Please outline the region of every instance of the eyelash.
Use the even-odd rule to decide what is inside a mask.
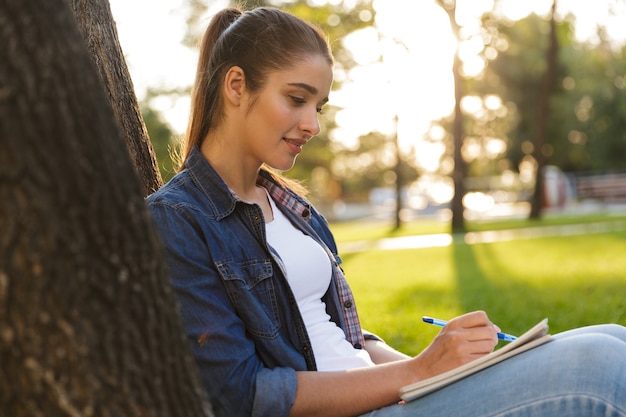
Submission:
[[[306,102],[306,100],[300,97],[294,96],[290,96],[291,99],[295,104],[300,105],[305,104]],[[324,113],[323,109],[321,108],[316,108],[316,110],[318,114],[323,115]]]

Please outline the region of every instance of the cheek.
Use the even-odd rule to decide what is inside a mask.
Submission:
[[[255,103],[249,115],[249,120],[253,126],[252,127],[257,130],[274,131],[278,131],[282,132],[291,128],[293,121],[296,116],[296,112],[290,104],[282,97],[264,97]]]
[[[263,103],[263,116],[266,120],[270,120],[274,123],[288,123],[292,116],[293,112],[292,108],[284,97],[278,96],[268,100]]]
[[[286,105],[280,103],[276,103],[273,107],[269,108],[270,112],[269,110],[267,117],[271,119],[275,123],[282,125],[290,122],[292,115],[291,109]]]

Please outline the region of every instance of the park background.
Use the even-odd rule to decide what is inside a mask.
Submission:
[[[552,14],[553,1],[452,1],[354,1],[271,2],[322,25],[329,34],[337,55],[335,87],[324,120],[324,132],[304,151],[291,175],[307,183],[312,199],[332,222],[349,279],[354,289],[365,325],[409,353],[417,353],[438,331],[420,323],[421,314],[449,318],[469,310],[484,308],[505,331],[519,333],[546,316],[553,332],[577,326],[605,322],[626,323],[625,198],[626,144],[626,58],[624,54],[626,5],[620,1],[585,2],[560,0]],[[184,132],[188,108],[188,92],[195,70],[195,40],[212,13],[229,2],[157,1],[148,3],[111,0],[111,6],[150,137],[157,152],[162,175],[166,180],[175,173],[168,153]],[[455,53],[460,59],[463,178],[463,230],[450,233],[455,168],[453,127],[455,105],[453,68]],[[557,46],[553,82],[546,92],[541,88],[548,72],[552,16]],[[538,171],[545,173],[539,216],[529,220]],[[586,180],[595,181],[603,190],[594,194],[579,186]],[[546,117],[543,143],[537,143],[540,112]],[[456,37],[448,14],[453,6],[458,27]],[[544,92],[550,106],[538,113]]]
[[[306,183],[315,202],[332,222],[348,278],[354,288],[364,326],[407,353],[416,354],[439,330],[420,322],[423,313],[446,319],[471,309],[484,309],[505,332],[518,334],[546,316],[553,332],[600,322],[624,323],[624,111],[624,44],[616,23],[624,19],[624,0],[593,2],[593,7],[571,15],[566,10],[591,3],[583,1],[536,2],[538,14],[504,12],[517,1],[370,1],[288,2],[280,6],[322,25],[330,36],[337,59],[332,105],[326,109],[323,133],[309,145],[290,174]],[[186,339],[157,234],[144,197],[163,184],[149,139],[157,149],[165,179],[173,173],[167,151],[181,135],[171,119],[189,94],[186,84],[142,83],[150,71],[192,73],[194,48],[180,55],[169,48],[172,40],[191,46],[219,1],[177,0],[124,2],[130,14],[111,13],[109,0],[48,0],[44,2],[0,0],[0,358],[0,417],[90,415],[213,416]],[[121,37],[135,83],[131,83],[114,24],[119,15],[120,29],[136,38]],[[407,39],[382,28],[399,29],[406,16],[413,24]],[[442,116],[427,113],[441,99],[448,104]],[[486,6],[464,19],[463,6]],[[579,37],[586,17],[593,21],[586,36]],[[370,53],[361,58],[354,48],[362,42]],[[409,59],[409,51],[421,46],[428,51]],[[371,70],[376,75],[361,85],[356,81]],[[138,53],[157,57],[145,67]],[[373,128],[374,114],[388,121]],[[346,129],[352,118],[363,131]],[[444,86],[435,86],[439,74],[448,80]],[[416,33],[428,27],[444,32]],[[413,122],[427,130],[406,129]],[[406,114],[412,103],[424,105]],[[142,101],[142,118],[134,91]]]

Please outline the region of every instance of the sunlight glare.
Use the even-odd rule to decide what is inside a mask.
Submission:
[[[502,101],[500,97],[496,95],[488,95],[484,98],[483,102],[485,107],[489,110],[493,110],[491,111],[497,110],[502,107]]]
[[[451,201],[454,195],[454,187],[452,179],[448,177],[436,176],[438,177],[433,177],[428,185],[428,194],[429,196],[435,204],[443,204],[447,203]]]
[[[489,158],[494,158],[505,153],[507,149],[507,145],[505,141],[501,139],[497,138],[492,138],[489,137],[485,138],[486,142],[485,149]]]
[[[495,0],[474,0],[470,1],[456,1],[456,22],[462,26],[472,26],[476,24],[476,22],[480,23],[480,19],[483,12],[492,8]]]
[[[475,114],[479,112],[482,108],[482,100],[479,96],[473,95],[466,95],[461,100],[461,107],[464,113],[469,114]]]
[[[444,139],[446,135],[446,131],[442,126],[438,124],[433,124],[429,129],[428,133],[428,137],[432,140],[436,141],[440,141]]]
[[[416,161],[426,172],[436,172],[440,165],[440,160],[446,151],[446,147],[444,143],[440,142],[419,141],[416,145]]]
[[[493,208],[495,204],[495,201],[493,197],[482,192],[469,192],[464,196],[462,200],[463,204],[467,209],[478,212],[485,212]]]
[[[361,70],[351,70],[341,90],[332,94],[331,103],[343,108],[337,112],[338,128],[332,133],[333,139],[341,139],[356,147],[359,136],[375,131],[390,135],[397,133],[401,148],[405,151],[419,146],[430,126],[431,121],[445,116],[452,111],[454,103],[452,76],[451,69],[455,43],[451,33],[447,16],[443,10],[433,2],[397,0],[375,0],[373,6],[376,11],[375,28],[368,28],[348,37],[343,44],[353,53],[355,60],[362,65]],[[419,152],[423,161],[430,168],[438,164],[442,152],[440,147],[421,146]],[[393,122],[394,116],[398,117],[397,130]]]
[[[364,65],[378,61],[381,55],[381,49],[379,43],[379,36],[377,30],[373,27],[367,27],[347,35],[342,41],[345,47],[350,51],[355,62],[360,65]],[[369,47],[364,47],[366,45]]]
[[[479,158],[481,154],[481,147],[479,139],[475,137],[467,136],[463,142],[462,149],[462,153],[463,157],[466,161],[470,162]]]
[[[535,13],[541,16],[545,16],[549,13],[551,6],[551,2],[544,0],[527,0],[523,1],[515,0],[501,0],[501,13],[510,20],[518,20],[523,18],[534,12]]]

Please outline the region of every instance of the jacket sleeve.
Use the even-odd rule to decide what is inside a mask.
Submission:
[[[171,282],[176,293],[185,330],[198,366],[201,378],[217,416],[242,417],[246,416],[265,417],[288,416],[293,403],[297,384],[295,370],[288,368],[267,369],[256,354],[254,344],[247,335],[243,323],[236,313],[215,267],[211,261],[210,255],[203,233],[192,217],[177,207],[160,202],[149,203],[153,218],[161,235]]]

